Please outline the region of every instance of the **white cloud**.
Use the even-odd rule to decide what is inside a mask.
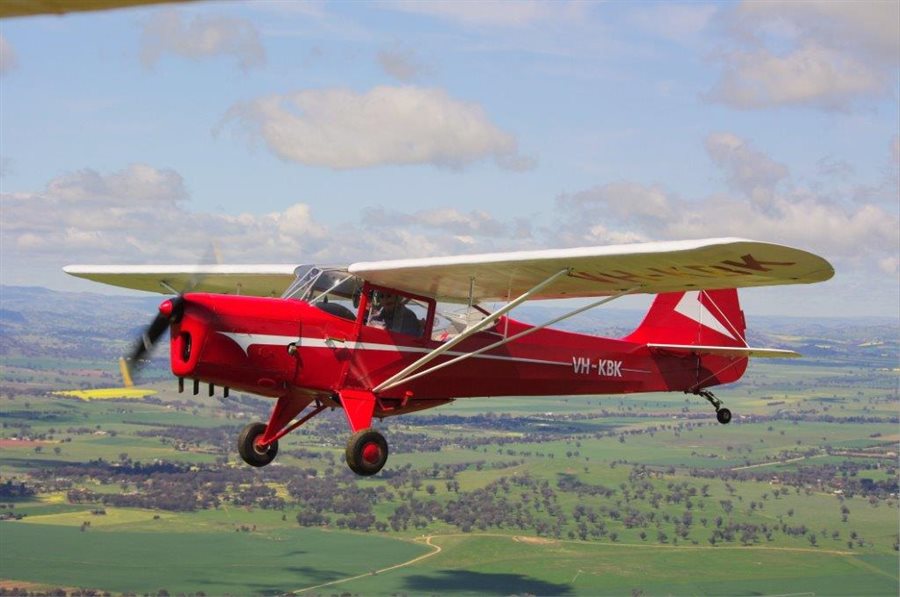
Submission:
[[[265,64],[265,52],[259,38],[259,33],[250,21],[231,17],[198,15],[188,23],[179,11],[174,9],[166,9],[155,14],[146,24],[142,35],[141,59],[145,66],[151,67],[155,65],[164,53],[171,53],[185,58],[198,59],[219,56],[229,56],[235,59],[240,67],[246,70]]]
[[[629,241],[734,236],[785,243],[817,251],[824,255],[869,264],[869,269],[886,268],[900,252],[899,222],[896,211],[873,203],[837,202],[809,192],[792,184],[789,171],[739,137],[729,133],[718,133],[707,139],[707,149],[711,158],[722,170],[738,193],[734,196],[716,195],[690,200],[679,198],[660,187],[631,182],[618,182],[559,197],[559,238],[570,244],[582,244],[598,240],[611,242],[615,239]],[[766,200],[758,201],[761,189]]]
[[[18,63],[17,55],[14,48],[4,36],[0,33],[0,76],[5,75],[17,67]]]
[[[856,53],[869,59],[885,64],[896,64],[900,50],[900,5],[896,2],[876,0],[808,0],[801,2],[790,0],[777,0],[764,2],[743,2],[736,11],[737,26],[747,28],[747,33],[761,35],[770,34],[805,39],[815,39],[832,47]]]
[[[734,183],[734,193],[686,199],[661,186],[621,180],[558,197],[555,208],[556,220],[535,228],[527,217],[500,219],[486,209],[464,210],[445,206],[407,212],[375,207],[363,211],[358,220],[330,226],[316,220],[311,206],[297,200],[282,210],[268,213],[221,214],[191,211],[183,178],[176,172],[139,164],[108,173],[87,169],[58,176],[37,192],[2,194],[3,216],[0,220],[0,256],[4,283],[46,283],[62,286],[60,268],[67,263],[197,263],[212,240],[217,239],[226,262],[347,263],[354,261],[582,245],[618,244],[656,240],[730,236],[738,236],[788,244],[814,251],[834,262],[839,274],[872,275],[874,291],[895,298],[900,246],[897,206],[829,199],[795,184],[789,172],[782,173],[776,162],[743,138],[724,132],[709,136],[707,147],[711,158]],[[770,187],[767,203],[751,200],[760,184]]]
[[[408,213],[380,208],[370,208],[364,212],[363,224],[370,227],[380,228],[401,226],[437,230],[467,238],[470,245],[473,237],[491,237],[507,235],[507,227],[485,211],[477,210],[465,213],[453,208],[436,208]]]
[[[397,49],[393,50],[383,50],[377,53],[377,60],[384,71],[390,76],[402,82],[408,83],[419,79],[430,72],[430,69],[420,61],[414,50],[408,50]]]
[[[818,174],[824,177],[832,177],[840,179],[846,179],[853,175],[855,171],[854,167],[847,161],[835,159],[831,156],[824,156],[817,161],[816,164]]]
[[[766,49],[750,52],[734,52],[726,57],[726,66],[722,78],[710,93],[709,97],[737,108],[750,109],[773,107],[784,105],[806,105],[828,109],[847,109],[856,99],[887,94],[889,88],[888,83],[879,70],[848,55],[810,42],[798,49],[785,55],[778,55]]]
[[[282,237],[291,238],[301,236],[312,238],[320,238],[324,237],[326,233],[326,229],[313,220],[309,205],[298,203],[288,208],[280,214],[276,215],[278,230]]]
[[[684,205],[684,216],[665,225],[665,235],[674,238],[688,238],[714,235],[727,236],[741,236],[788,243],[820,251],[824,254],[858,258],[881,255],[892,246],[896,249],[898,224],[897,218],[874,204],[846,207],[821,201],[815,197],[791,194],[776,197],[765,211],[748,202],[722,197],[705,200],[692,207]]]
[[[430,164],[441,167],[458,168],[491,156],[502,166],[512,169],[534,167],[533,163],[521,163],[515,138],[491,123],[480,106],[451,98],[443,90],[410,86],[397,87],[379,86],[366,93],[343,89],[308,90],[286,95],[274,95],[232,106],[222,123],[237,121],[253,140],[261,138],[270,150],[284,160],[303,164],[340,169],[362,168],[385,165]]]
[[[525,27],[558,20],[577,20],[586,8],[584,3],[576,2],[554,2],[535,0],[519,0],[515,2],[496,0],[484,0],[476,2],[464,2],[453,0],[432,0],[425,2],[414,0],[395,0],[383,3],[385,7],[399,11],[424,15],[447,20],[468,26],[512,28]]]
[[[900,54],[900,4],[893,2],[862,2],[832,1],[774,2],[745,2],[729,13],[731,49],[719,53],[718,59],[723,65],[722,77],[708,94],[708,98],[742,109],[756,109],[783,106],[805,106],[831,110],[848,110],[859,103],[890,96],[895,91]]]
[[[761,193],[771,193],[779,182],[787,178],[789,172],[787,167],[773,160],[763,153],[752,148],[746,141],[731,133],[713,133],[708,136],[705,142],[707,152],[715,164],[723,170],[730,187],[749,196]]]
[[[49,181],[43,191],[0,194],[4,214],[0,221],[0,271],[4,283],[47,283],[57,287],[65,284],[60,267],[72,263],[197,263],[208,252],[209,242],[216,240],[227,263],[318,263],[336,263],[375,258],[382,259],[484,251],[518,246],[532,241],[523,222],[501,222],[485,211],[462,212],[449,207],[408,213],[372,209],[364,213],[358,222],[345,222],[334,229],[316,220],[309,205],[298,201],[278,212],[227,214],[190,211],[182,177],[176,172],[139,164],[115,172],[103,173],[88,169],[65,174]]]
[[[133,201],[173,203],[185,199],[187,195],[182,177],[175,171],[168,169],[158,169],[142,164],[134,164],[121,171],[105,176],[92,169],[86,169],[60,176],[50,182],[47,190],[48,194],[58,200],[102,202],[111,205],[126,205]]]
[[[670,200],[660,186],[647,186],[642,184],[624,181],[620,181],[599,186],[570,195],[562,195],[559,200],[562,205],[573,208],[580,212],[597,210],[593,215],[598,219],[614,218],[619,219],[654,219],[667,218],[670,214]]]
[[[106,175],[89,169],[63,175],[50,181],[42,192],[2,194],[4,216],[0,221],[0,239],[4,264],[27,268],[35,263],[61,265],[72,262],[126,262],[169,261],[193,263],[200,259],[212,239],[223,239],[225,253],[239,260],[271,258],[295,261],[306,251],[315,251],[323,245],[326,229],[314,220],[308,205],[297,203],[280,212],[260,215],[248,214],[233,215],[192,212],[185,208],[187,196],[182,177],[176,172],[139,164]]]

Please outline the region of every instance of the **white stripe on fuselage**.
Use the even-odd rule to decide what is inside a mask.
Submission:
[[[219,332],[218,333],[234,341],[247,355],[250,345],[267,345],[286,346],[293,342],[301,349],[306,348],[328,348],[332,349],[343,346],[357,350],[385,351],[428,354],[433,349],[389,344],[382,344],[359,342],[355,343],[333,339],[258,334]],[[571,366],[571,363],[537,359],[481,354],[474,357],[483,359],[509,361],[552,365]],[[452,351],[447,351],[446,355],[459,356],[470,353]]]

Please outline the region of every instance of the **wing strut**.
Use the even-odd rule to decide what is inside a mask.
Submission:
[[[401,383],[411,381],[466,359],[470,358],[499,347],[566,319],[631,293],[641,287],[637,286],[614,295],[606,297],[582,307],[566,313],[558,317],[537,326],[531,327],[519,333],[472,352],[460,355],[448,361],[390,383],[385,382],[375,389],[388,389]]]
[[[499,318],[549,285],[570,272],[568,267],[553,274],[515,299],[477,323],[468,327],[459,335],[432,351],[381,383],[371,391],[378,392],[388,387],[392,387],[404,380],[420,368],[466,339],[490,325]]]

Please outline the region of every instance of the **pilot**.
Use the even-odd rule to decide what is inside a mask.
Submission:
[[[422,332],[421,323],[413,311],[406,306],[398,295],[382,292],[378,303],[369,320],[369,325],[373,326],[414,336],[420,336]]]

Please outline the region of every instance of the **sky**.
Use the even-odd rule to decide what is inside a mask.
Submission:
[[[834,279],[818,285],[746,290],[741,296],[748,314],[829,316],[876,315],[900,318],[900,3],[855,1],[714,3],[534,2],[302,2],[265,0],[249,3],[213,1],[0,20],[0,283],[85,291],[102,288],[60,272],[67,263],[198,263],[215,241],[225,263],[324,263],[731,236],[788,244],[823,255],[836,267]]]

